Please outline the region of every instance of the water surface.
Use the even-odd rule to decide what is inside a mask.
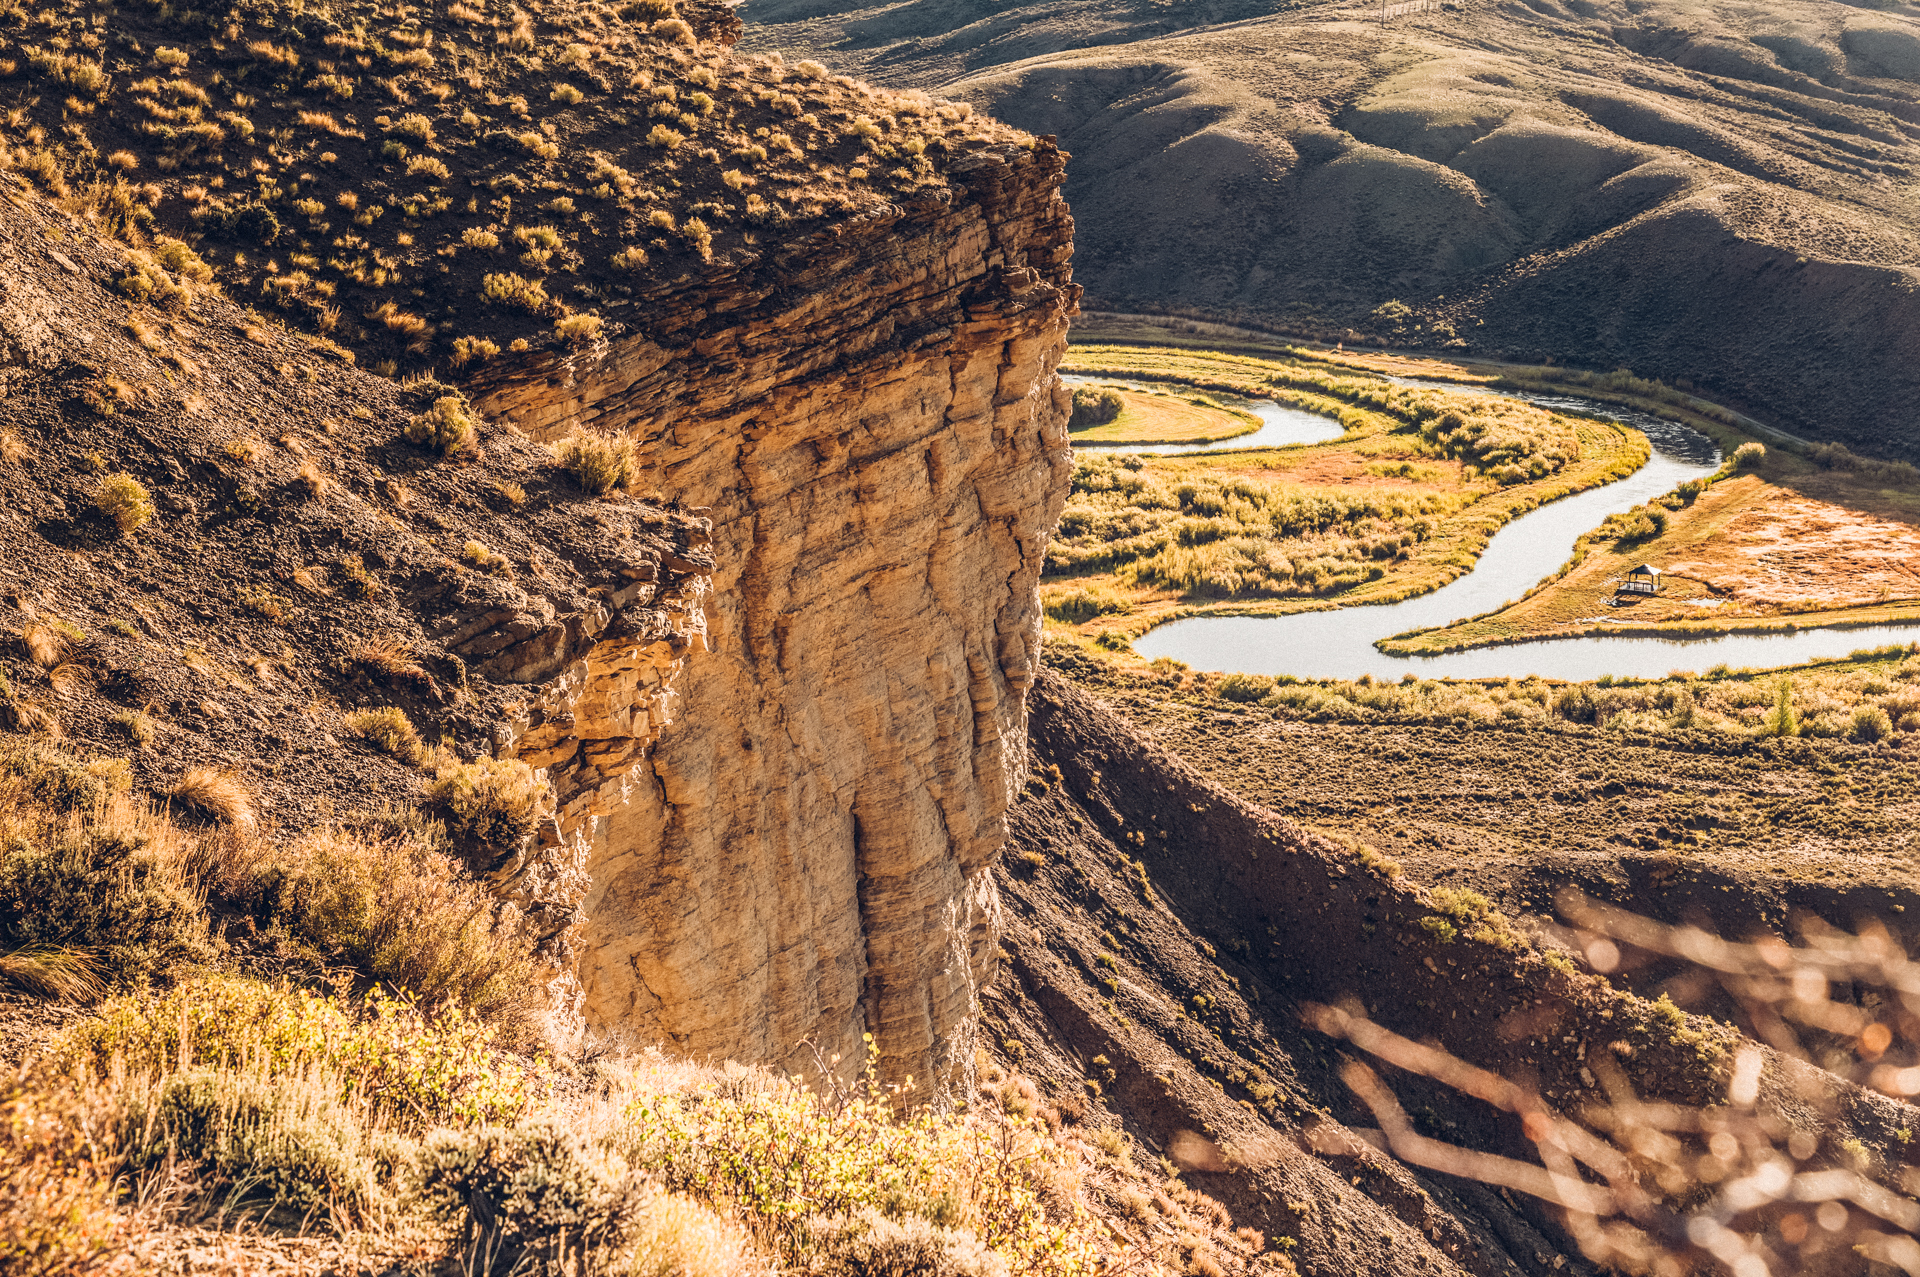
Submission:
[[[1332,419],[1267,399],[1253,399],[1210,390],[1204,391],[1174,383],[1141,381],[1117,378],[1062,375],[1069,385],[1112,385],[1147,393],[1202,394],[1220,405],[1257,416],[1264,424],[1257,430],[1213,443],[1191,444],[1157,444],[1105,443],[1073,441],[1075,449],[1144,455],[1170,455],[1330,442],[1341,437],[1345,431]]]

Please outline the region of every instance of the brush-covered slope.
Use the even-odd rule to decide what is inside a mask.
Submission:
[[[647,330],[652,314],[637,296],[648,284],[758,257],[811,231],[911,196],[938,198],[953,156],[1020,136],[957,105],[872,90],[811,64],[798,68],[729,53],[738,23],[723,6],[650,0],[620,6],[464,3],[441,9],[358,4],[253,3],[224,13],[162,4],[118,7],[78,0],[0,14],[0,99],[7,103],[8,164],[110,229],[182,236],[200,248],[230,291],[341,340],[383,371],[474,368],[502,354]]]
[[[925,4],[885,7],[756,0],[745,7],[749,46],[814,51],[887,82],[952,92],[1034,132],[1055,134],[1075,158],[1067,192],[1080,218],[1080,278],[1099,309],[1161,309],[1256,322],[1330,339],[1356,329],[1396,343],[1557,360],[1695,383],[1784,427],[1888,455],[1915,455],[1917,220],[1913,196],[1920,125],[1920,24],[1908,3],[1861,7],[1816,0],[1749,6],[1692,1],[1405,4],[1383,28],[1377,5],[1031,5],[993,11]]]
[[[130,760],[129,783],[236,828],[289,831],[382,813],[400,822],[433,791],[472,873],[493,875],[539,930],[565,1013],[580,892],[572,859],[580,796],[603,778],[586,749],[631,768],[671,715],[674,675],[702,639],[709,522],[616,492],[599,497],[548,448],[481,419],[456,390],[427,380],[403,388],[341,362],[324,343],[260,320],[196,281],[205,270],[178,244],[160,260],[95,237],[82,221],[18,193],[0,208],[6,418],[0,429],[0,626],[0,730]],[[128,303],[122,284],[143,277],[175,291],[171,309]],[[630,706],[625,719],[576,728],[575,717],[612,695]],[[540,774],[518,757],[539,749]]]

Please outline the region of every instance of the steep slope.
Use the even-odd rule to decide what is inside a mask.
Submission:
[[[1075,158],[1067,194],[1080,214],[1080,277],[1098,308],[1167,310],[1263,324],[1332,340],[1356,329],[1399,345],[1464,345],[1480,353],[1555,360],[1693,382],[1786,428],[1890,455],[1915,455],[1913,286],[1920,250],[1913,198],[1920,105],[1913,60],[1920,33],[1909,4],[1864,8],[1811,0],[1759,7],[1674,0],[1651,4],[1465,1],[1404,6],[1382,27],[1378,7],[1313,2],[1261,13],[1227,6],[1035,5],[993,13],[918,4],[875,10],[757,0],[745,7],[749,46],[813,50],[882,80],[959,94],[1022,127],[1057,136]],[[1374,312],[1396,299],[1415,313]]]
[[[571,1014],[584,790],[618,780],[673,717],[673,683],[687,655],[702,648],[710,522],[617,494],[597,499],[525,436],[478,421],[453,389],[424,381],[405,389],[343,364],[326,345],[261,320],[197,284],[190,253],[172,271],[93,236],[80,220],[18,196],[0,206],[0,341],[4,342],[6,425],[0,432],[0,482],[5,493],[0,621],[12,637],[0,667],[0,728],[132,757],[131,781],[164,794],[196,768],[230,777],[245,798],[199,805],[229,823],[293,829],[332,819],[392,818],[422,802],[422,740],[448,745],[443,767],[538,748],[546,777],[524,776],[528,801],[506,828],[465,839],[471,869],[497,879],[544,935],[560,1011]],[[142,270],[180,293],[165,313],[125,301],[114,283]],[[415,430],[453,423],[468,437],[444,457]],[[610,695],[625,705],[621,718],[584,721]],[[382,709],[396,716],[374,732],[356,718]],[[566,767],[585,748],[604,766]]]

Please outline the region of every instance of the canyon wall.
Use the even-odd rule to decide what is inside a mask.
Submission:
[[[1055,372],[1080,290],[1070,282],[1072,220],[1058,193],[1065,157],[1046,139],[973,153],[949,165],[950,188],[655,287],[615,310],[629,330],[593,351],[506,367],[469,386],[480,409],[541,439],[578,429],[632,433],[642,445],[649,489],[711,517],[713,570],[702,635],[678,678],[681,703],[650,754],[620,744],[644,734],[596,721],[631,713],[621,697],[652,697],[655,718],[670,717],[665,683],[644,682],[572,705],[575,738],[502,740],[501,747],[553,767],[586,879],[577,961],[588,1022],[637,1043],[664,1042],[679,1052],[807,1065],[810,1046],[852,1060],[871,1031],[887,1075],[929,1077],[966,1058],[971,1000],[991,961],[996,903],[988,876],[1024,766],[1024,699],[1039,651],[1038,572],[1068,485],[1070,396]]]

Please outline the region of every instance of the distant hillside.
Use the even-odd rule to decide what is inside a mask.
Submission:
[[[1073,156],[1066,192],[1078,219],[1077,271],[1091,308],[1185,311],[1336,339],[1352,329],[1395,343],[1611,367],[1695,384],[1789,429],[1889,455],[1920,455],[1920,146],[1920,9],[1892,0],[1873,6],[1791,0],[1761,7],[1688,0],[1444,1],[1379,23],[1380,5],[1204,3],[1169,5],[1103,0],[993,10],[960,4],[836,8],[832,0],[750,0],[743,47],[812,53],[858,75],[963,96],[1022,129],[1055,134]]]

